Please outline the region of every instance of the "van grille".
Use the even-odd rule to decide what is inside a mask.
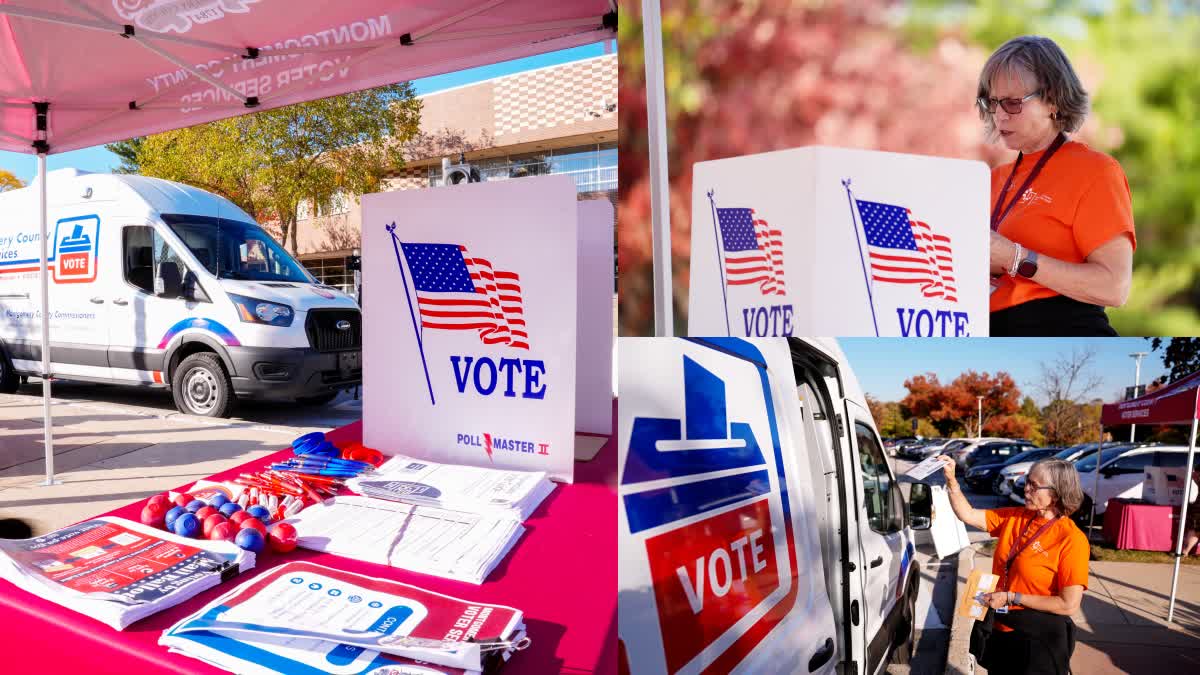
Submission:
[[[325,310],[309,310],[306,325],[306,330],[311,346],[319,352],[354,350],[361,349],[361,313],[357,310]],[[338,321],[348,321],[351,326],[349,330],[337,330]]]

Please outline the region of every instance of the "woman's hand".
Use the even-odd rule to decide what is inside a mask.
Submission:
[[[948,455],[941,455],[937,458],[943,465],[943,470],[946,480],[948,483],[955,480],[955,475],[956,463],[952,456]]]
[[[991,274],[1006,274],[1011,267],[1016,250],[1015,245],[1012,241],[992,230],[990,241],[990,268]]]
[[[992,609],[998,609],[1007,606],[1010,594],[1006,591],[1000,591],[996,592],[983,594],[983,604]]]

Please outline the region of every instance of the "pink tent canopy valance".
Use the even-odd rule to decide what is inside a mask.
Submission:
[[[1160,389],[1128,401],[1107,404],[1103,406],[1101,421],[1102,425],[1139,424],[1175,424],[1190,423],[1198,417],[1197,392],[1200,387],[1200,371],[1187,376]]]
[[[58,153],[276,107],[615,38],[616,12],[612,0],[241,0],[0,0],[0,150]]]

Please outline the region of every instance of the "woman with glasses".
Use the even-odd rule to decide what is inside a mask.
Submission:
[[[1088,582],[1089,545],[1087,538],[1069,516],[1078,509],[1084,497],[1075,465],[1060,459],[1044,459],[1035,463],[1027,475],[1024,506],[982,510],[971,507],[955,479],[955,462],[949,456],[941,456],[953,513],[966,524],[984,530],[997,538],[991,572],[999,578],[995,592],[984,594],[982,600],[989,610],[984,620],[977,622],[971,636],[971,651],[991,675],[1014,673],[1067,673],[1074,646],[1076,628],[1070,618],[1078,609]]]
[[[988,59],[979,77],[977,105],[989,139],[1019,153],[1014,161],[995,168],[992,173],[990,335],[995,336],[1115,336],[1103,308],[1123,305],[1127,298],[1132,277],[1132,258],[1136,243],[1128,182],[1119,164],[1110,157],[1066,136],[1080,128],[1088,111],[1088,96],[1066,56],[1048,37],[1024,36],[1007,41]]]

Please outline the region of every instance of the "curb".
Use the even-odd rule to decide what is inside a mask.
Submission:
[[[957,615],[957,607],[958,601],[965,591],[966,581],[970,574],[977,551],[974,545],[968,545],[957,554],[958,560],[954,612],[946,664],[946,674],[951,675],[970,675],[977,672],[974,657],[969,653],[970,635],[975,620]]]

